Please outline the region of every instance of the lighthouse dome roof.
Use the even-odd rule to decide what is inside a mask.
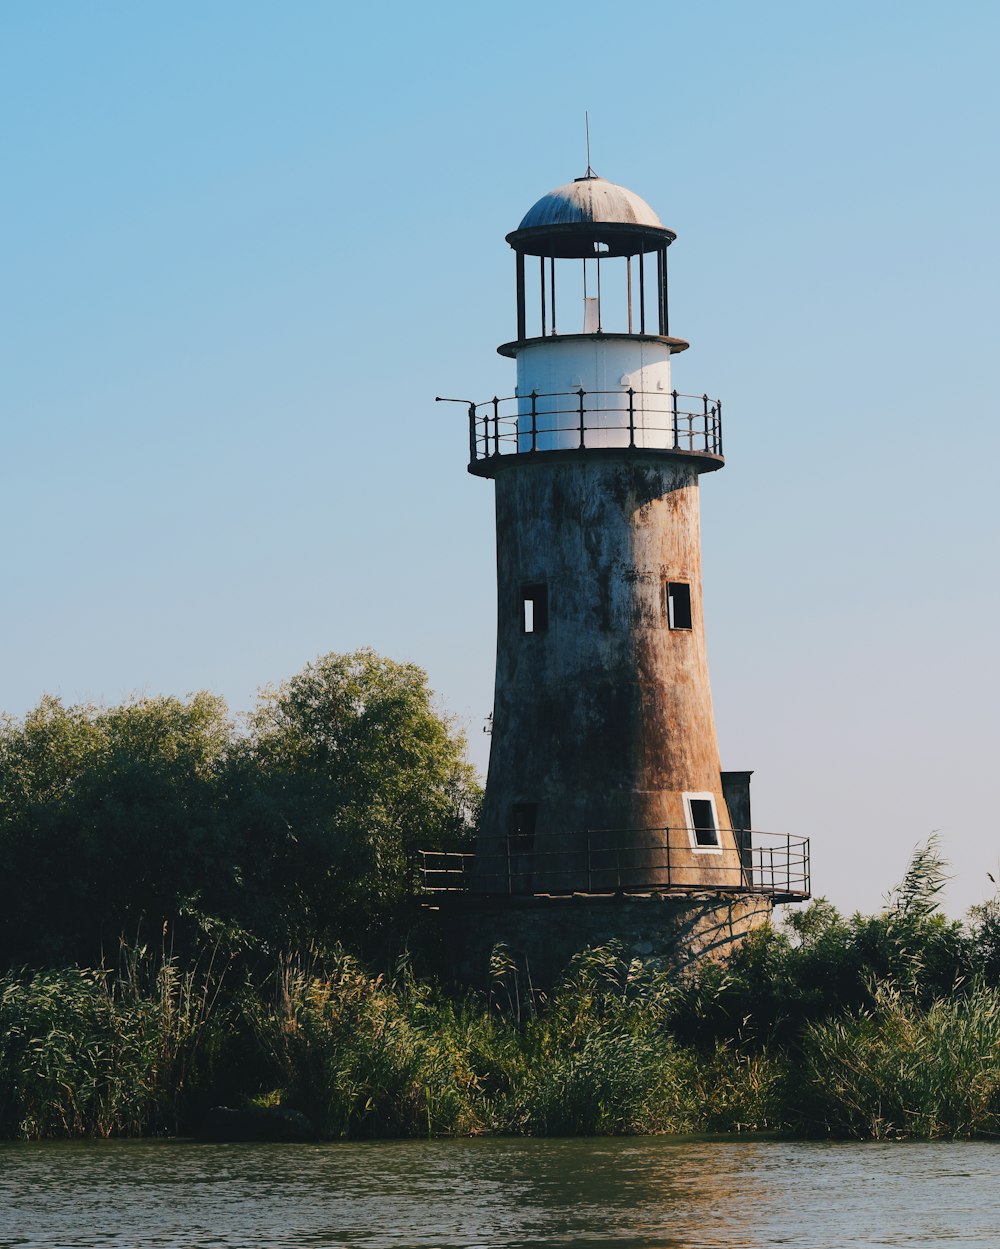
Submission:
[[[619,224],[664,229],[661,221],[649,204],[631,190],[595,175],[588,175],[558,187],[539,199],[522,219],[519,230],[562,225]]]
[[[507,241],[518,251],[526,254],[559,257],[588,257],[600,253],[615,256],[628,256],[659,249],[673,241],[675,232],[665,227],[649,204],[629,189],[601,178],[588,169],[587,175],[556,188],[537,201],[524,216],[518,228],[507,236]]]

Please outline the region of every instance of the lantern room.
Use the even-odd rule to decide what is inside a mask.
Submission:
[[[666,341],[674,352],[686,349],[686,341],[669,338],[669,316],[667,251],[677,234],[663,225],[652,208],[634,192],[589,173],[548,193],[533,205],[516,230],[505,236],[517,257],[517,342],[500,347],[501,354],[516,355],[516,347],[531,338],[583,333],[623,333],[651,335]]]

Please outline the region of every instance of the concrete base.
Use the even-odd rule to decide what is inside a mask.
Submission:
[[[618,942],[626,959],[638,958],[648,967],[683,975],[702,959],[722,960],[734,952],[751,931],[770,921],[773,907],[770,897],[754,895],[706,895],[641,895],[489,898],[467,894],[443,900],[439,912],[447,950],[451,951],[452,972],[456,981],[482,988],[488,984],[490,955],[496,943],[503,943],[530,984],[537,989],[548,989],[556,982],[574,955],[584,948]]]

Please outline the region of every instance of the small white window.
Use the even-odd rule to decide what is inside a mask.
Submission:
[[[714,795],[708,791],[699,793],[684,793],[683,796],[687,818],[687,825],[692,848],[697,852],[721,854],[722,850]]]
[[[548,627],[548,603],[547,586],[544,584],[524,585],[521,592],[521,632],[525,634],[544,633]]]

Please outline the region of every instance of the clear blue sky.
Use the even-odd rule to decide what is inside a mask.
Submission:
[[[671,251],[671,327],[693,344],[676,368],[678,388],[724,398],[728,465],[702,487],[708,645],[724,767],[754,769],[755,824],[813,835],[815,886],[843,907],[876,908],[918,839],[939,828],[955,874],[948,905],[956,913],[988,892],[987,869],[997,874],[997,561],[998,97],[1000,10],[994,3],[728,3],[339,5],[331,3],[8,3],[0,11],[2,528],[1,707],[20,715],[48,690],[72,702],[211,688],[245,711],[261,685],[285,679],[321,652],[366,646],[425,666],[443,705],[467,724],[474,759],[484,766],[495,654],[492,486],[467,475],[463,412],[432,403],[438,392],[481,398],[513,390],[512,366],[493,350],[514,333],[513,261],[503,238],[540,194],[584,171],[583,111],[589,108],[595,169],[644,196],[680,237]]]

